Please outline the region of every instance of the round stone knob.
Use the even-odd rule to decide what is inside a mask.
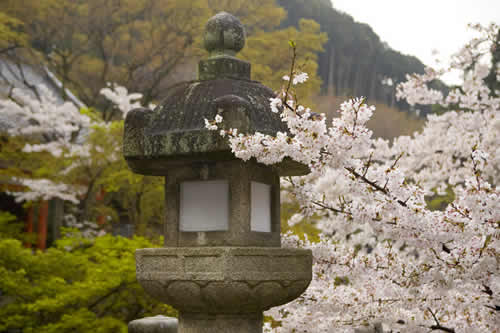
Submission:
[[[220,55],[224,54],[233,56],[243,48],[245,43],[245,32],[243,24],[234,16],[225,12],[220,12],[207,21],[205,28],[204,43],[205,49],[213,55]]]
[[[154,317],[148,317],[131,321],[128,325],[128,333],[178,333],[178,319],[176,318],[162,316],[159,315]]]

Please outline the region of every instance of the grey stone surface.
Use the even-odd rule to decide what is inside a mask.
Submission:
[[[271,307],[287,303],[300,295],[308,286],[312,277],[312,254],[310,250],[298,249],[251,247],[173,247],[167,248],[140,249],[136,251],[136,269],[138,281],[149,294],[161,301],[171,305],[183,313],[228,314],[258,313]]]
[[[242,132],[252,133],[256,131],[272,135],[279,131],[287,131],[278,114],[270,112],[269,99],[275,95],[271,90],[256,82],[223,78],[221,79],[183,83],[172,87],[168,95],[160,105],[153,111],[145,109],[135,109],[128,113],[125,121],[124,140],[124,155],[131,169],[139,174],[166,175],[169,168],[173,163],[197,161],[224,160],[235,159],[226,140],[222,138],[217,131],[210,131],[205,128],[205,119],[214,119],[217,114],[221,115],[227,120],[225,124],[226,128],[237,128]],[[227,103],[233,99],[236,103]]]
[[[221,56],[217,58],[211,58],[199,61],[198,72],[198,78],[200,81],[211,80],[218,78],[241,79],[250,80],[251,74],[251,65],[247,62],[231,56]]]
[[[262,314],[258,313],[248,314],[243,316],[239,315],[217,315],[195,314],[188,313],[181,315],[180,325],[179,328],[181,332],[188,333],[258,333],[262,332]]]
[[[204,163],[193,164],[189,167],[180,166],[171,168],[165,182],[166,215],[165,246],[249,246],[280,247],[280,186],[278,173],[272,168],[251,161],[245,162],[237,160]],[[201,179],[208,180],[227,179],[229,183],[229,229],[225,231],[195,232],[181,232],[179,226],[179,209],[180,193],[179,188],[181,182]],[[251,181],[267,184],[271,186],[271,232],[259,232],[251,231]]]
[[[241,22],[235,17],[225,12],[221,12],[212,17],[207,23],[205,28],[204,43],[205,48],[210,54],[210,58],[206,60],[201,60],[198,69],[198,76],[199,80],[211,80],[224,77],[229,78],[250,80],[251,68],[249,63],[234,57],[244,46],[246,37],[244,28]]]
[[[152,317],[148,317],[131,321],[128,325],[128,333],[178,333],[178,322],[177,318],[167,317],[159,315]]]
[[[210,56],[225,54],[234,56],[238,52],[242,50],[245,44],[246,34],[242,23],[234,16],[226,12],[219,12],[207,21],[205,28],[204,43],[205,49],[210,52]]]

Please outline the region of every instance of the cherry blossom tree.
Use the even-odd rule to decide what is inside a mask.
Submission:
[[[90,153],[86,144],[75,144],[76,138],[79,134],[85,132],[90,126],[90,118],[79,112],[78,108],[71,102],[60,103],[54,95],[47,87],[40,85],[38,89],[38,96],[34,96],[21,89],[13,88],[12,99],[0,100],[0,109],[5,116],[16,120],[12,127],[8,129],[8,134],[13,137],[28,137],[32,143],[26,143],[22,149],[24,153],[49,152],[54,158],[59,158],[64,154],[86,156]],[[30,191],[13,193],[19,201],[58,198],[74,202],[78,201],[76,196],[79,190],[62,183],[52,181],[48,179],[30,179],[18,178],[17,183],[28,187]]]
[[[96,197],[102,197],[102,189],[116,192],[123,190],[123,184],[117,187],[117,176],[123,182],[140,183],[127,169],[123,161],[121,151],[121,141],[123,130],[123,118],[130,109],[141,106],[136,100],[141,98],[141,94],[130,94],[125,87],[110,85],[100,91],[112,103],[117,115],[115,120],[105,122],[98,111],[90,109],[79,109],[72,103],[58,101],[49,89],[43,86],[36,87],[40,93],[36,96],[31,95],[20,89],[14,89],[10,100],[0,100],[0,111],[16,121],[8,131],[9,142],[21,145],[21,154],[28,155],[29,164],[23,163],[14,164],[13,180],[24,187],[22,191],[10,192],[19,202],[33,202],[57,198],[75,205],[78,224],[95,222],[95,216],[110,215],[114,212],[103,202],[101,206],[96,204]],[[19,166],[26,171],[20,174]],[[129,207],[141,206],[128,203]]]
[[[400,137],[392,142],[373,138],[372,133],[365,125],[375,110],[364,98],[351,99],[340,106],[340,116],[327,125],[326,118],[301,105],[294,91],[294,86],[303,82],[308,77],[292,68],[278,97],[270,100],[272,112],[279,113],[289,130],[272,136],[260,133],[244,134],[232,128],[226,128],[221,114],[214,120],[206,120],[207,129],[218,131],[227,138],[235,155],[244,160],[255,158],[263,164],[274,164],[287,157],[309,166],[311,172],[308,176],[283,178],[283,185],[302,208],[289,222],[295,223],[305,216],[320,216],[317,226],[322,232],[318,243],[288,233],[284,238],[285,245],[312,248],[314,259],[313,282],[300,298],[284,306],[271,309],[267,314],[274,320],[266,325],[266,331],[281,332],[351,332],[377,321],[393,332],[500,332],[500,229],[500,197],[497,189],[500,167],[500,105],[499,92],[490,90],[483,80],[492,71],[500,76],[499,66],[488,66],[483,58],[497,47],[496,37],[500,27],[493,24],[487,27],[474,26],[482,36],[473,40],[454,57],[450,69],[461,69],[464,73],[464,83],[446,96],[429,88],[427,84],[444,74],[446,70],[427,70],[426,74],[409,76],[408,81],[398,86],[398,96],[413,104],[439,104],[451,110],[443,114],[429,116],[424,129],[410,137]],[[426,196],[443,193],[448,189],[452,190],[455,199],[442,211],[433,211],[427,208]]]

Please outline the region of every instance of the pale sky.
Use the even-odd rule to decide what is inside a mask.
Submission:
[[[382,41],[387,42],[390,47],[404,54],[414,55],[420,59],[424,64],[434,66],[436,57],[446,60],[473,36],[470,29],[466,27],[468,23],[479,23],[486,25],[491,22],[500,23],[500,0],[331,0],[334,7],[352,16],[355,21],[369,24]],[[452,75],[445,81],[457,83],[458,78]],[[438,50],[439,55],[432,55],[432,49]]]

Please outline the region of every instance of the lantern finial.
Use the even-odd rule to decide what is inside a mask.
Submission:
[[[245,31],[243,25],[238,18],[226,12],[221,12],[210,18],[205,27],[204,43],[205,49],[209,52],[212,57],[222,55],[226,55],[233,56],[243,48],[245,44]]]

